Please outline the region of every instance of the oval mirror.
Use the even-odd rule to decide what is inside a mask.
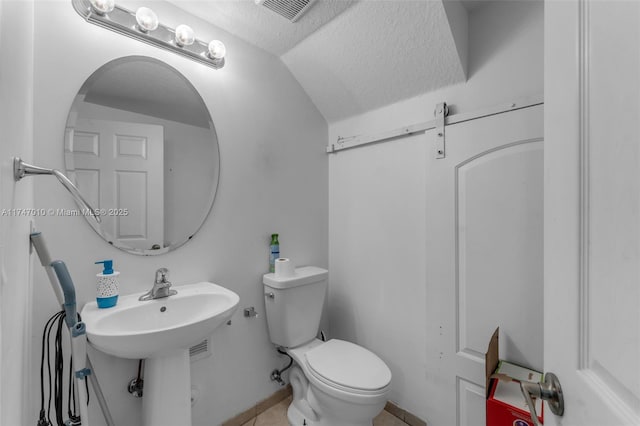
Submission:
[[[212,207],[217,187],[220,161],[217,136],[208,110],[200,95],[187,79],[175,69],[160,61],[146,57],[133,56],[111,61],[92,74],[80,89],[71,107],[66,125],[64,154],[67,175],[91,204],[100,212],[102,222],[99,226],[89,219],[90,226],[109,243],[127,252],[144,255],[161,254],[179,247],[191,238],[203,224]]]

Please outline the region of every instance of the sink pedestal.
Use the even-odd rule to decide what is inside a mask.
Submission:
[[[143,401],[143,425],[148,426],[191,426],[191,395],[190,372],[190,359],[188,349],[180,349],[150,358],[145,360]]]

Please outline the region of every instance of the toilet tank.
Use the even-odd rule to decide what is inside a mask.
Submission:
[[[308,342],[316,337],[319,326],[326,293],[328,270],[311,266],[296,268],[294,274],[289,277],[276,277],[274,273],[264,274],[263,279],[265,295],[266,315],[270,339],[276,345],[289,348],[298,346]]]

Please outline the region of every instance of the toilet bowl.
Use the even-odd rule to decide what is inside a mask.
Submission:
[[[315,338],[319,325],[327,287],[328,270],[316,267],[295,268],[294,274],[281,278],[272,273],[264,275],[265,302],[267,322],[271,341],[278,347],[284,349],[292,358],[295,364],[288,375],[293,389],[293,400],[288,409],[288,420],[291,425],[328,426],[372,426],[373,418],[382,411],[386,403],[391,381],[391,372],[385,363],[376,355],[363,347],[343,340],[333,339],[325,342]]]
[[[288,420],[291,425],[331,426],[371,426],[373,418],[382,411],[386,403],[390,386],[391,372],[383,361],[373,353],[355,344],[341,340],[335,339],[324,342],[316,339],[309,343],[295,348],[288,349],[287,353],[294,359],[295,364],[289,376],[293,389],[293,400],[288,410]]]

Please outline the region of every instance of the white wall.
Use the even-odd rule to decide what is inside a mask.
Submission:
[[[29,1],[2,1],[0,5],[0,126],[2,130],[0,145],[0,350],[0,425],[18,425],[27,424],[26,415],[28,379],[35,371],[28,362],[31,345],[30,337],[31,329],[31,279],[29,271],[29,242],[30,216],[14,216],[11,209],[33,208],[33,183],[30,178],[16,183],[13,178],[12,156],[20,156],[26,161],[32,160],[33,83],[33,3]]]
[[[145,291],[151,286],[155,270],[160,267],[168,267],[175,285],[209,279],[239,293],[241,302],[232,324],[218,329],[213,338],[213,357],[192,363],[192,383],[200,388],[202,397],[193,410],[193,425],[215,425],[253,405],[280,388],[269,380],[269,371],[286,363],[269,342],[265,320],[261,277],[268,267],[268,243],[271,232],[280,232],[281,254],[294,258],[297,263],[327,266],[328,204],[326,144],[327,124],[291,75],[278,59],[165,3],[154,3],[154,8],[164,23],[174,27],[185,21],[205,40],[219,38],[227,45],[227,66],[217,71],[171,53],[163,51],[86,23],[66,1],[37,1],[35,9],[35,147],[35,162],[63,169],[63,135],[69,107],[86,78],[104,63],[121,56],[146,55],[165,61],[185,75],[200,93],[212,115],[220,144],[221,172],[217,196],[211,215],[194,239],[175,252],[155,257],[139,257],[116,250],[102,241],[80,217],[38,217],[37,226],[47,238],[52,256],[66,261],[75,282],[80,303],[95,298],[96,260],[113,258],[120,273],[122,294]],[[136,374],[137,361],[117,359],[93,351],[96,370],[117,425],[139,425],[141,401],[126,393],[126,384]],[[39,335],[44,322],[57,308],[41,267],[34,270],[34,334]],[[35,184],[36,206],[46,208],[75,208],[70,198],[54,179],[39,178]],[[23,424],[35,424],[37,384],[31,383],[32,418]],[[244,319],[241,308],[254,306],[261,315],[254,319]],[[103,424],[98,407],[91,406],[91,415],[97,425]]]
[[[425,167],[427,154],[424,138],[414,136],[371,146],[339,152],[329,156],[329,262],[330,268],[329,313],[332,336],[352,340],[372,350],[384,359],[392,370],[393,378],[390,399],[429,423],[427,381],[437,382],[438,376],[427,376],[426,348],[436,342],[426,342],[425,277],[424,261],[426,254],[425,213],[431,201],[425,198]],[[335,142],[338,136],[372,134],[430,120],[436,103],[446,101],[454,112],[468,112],[525,97],[543,94],[543,1],[492,2],[469,15],[469,78],[467,82],[398,103],[330,125],[329,142]]]

